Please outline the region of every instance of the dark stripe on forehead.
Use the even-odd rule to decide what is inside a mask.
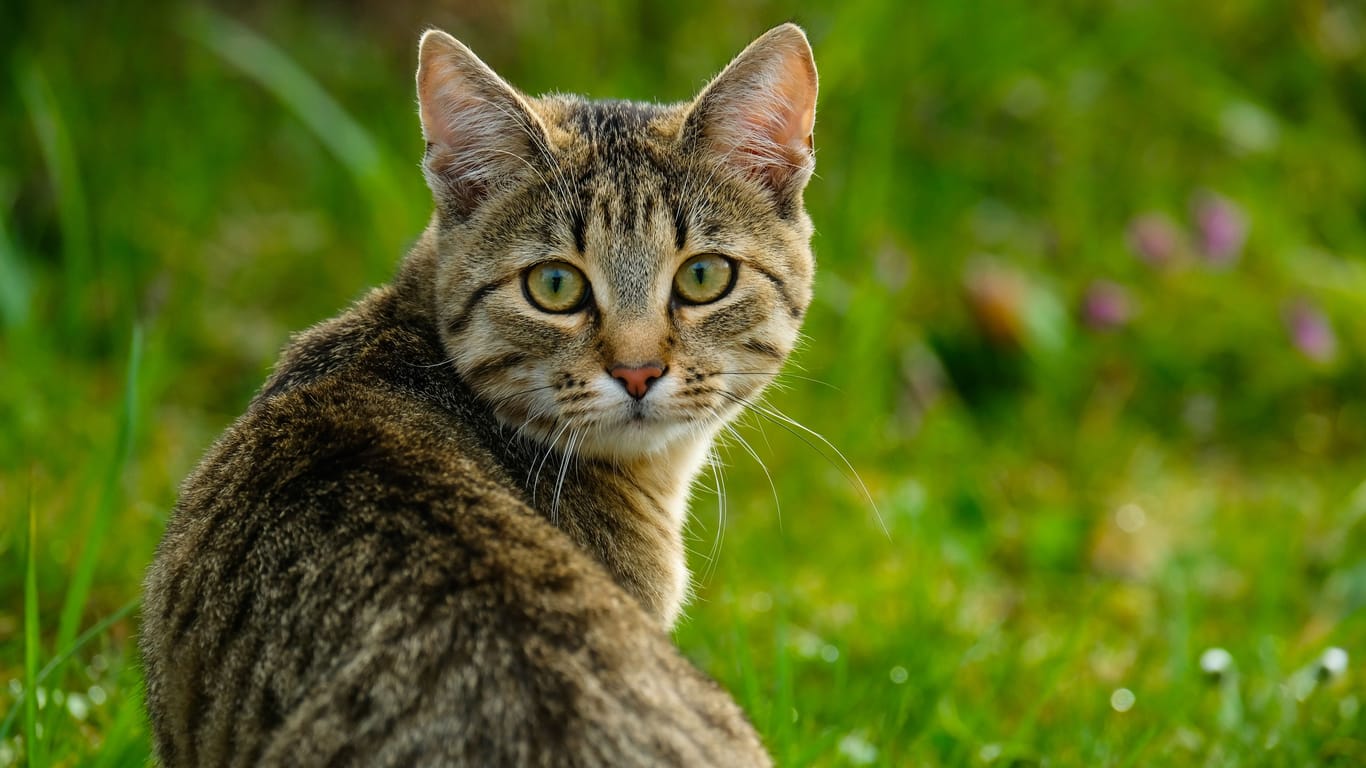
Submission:
[[[642,212],[641,210],[642,223],[648,223],[651,219],[658,200],[657,193],[651,192],[644,195],[642,202]]]
[[[604,230],[610,233],[613,229],[613,217],[610,202],[606,196],[599,196],[597,206]]]
[[[651,123],[664,109],[656,105],[622,101],[580,103],[569,118],[567,125],[582,136],[590,148],[590,161],[579,176],[579,191],[609,233],[630,233],[649,222],[663,198],[660,191],[670,183],[669,162],[661,153],[666,151],[659,143],[665,138],[651,127]]]
[[[646,130],[649,122],[662,112],[662,108],[654,104],[621,100],[605,100],[589,102],[580,102],[571,119],[578,130],[594,140],[609,141],[623,137],[633,137]]]
[[[575,246],[578,253],[582,256],[586,251],[586,229],[587,223],[582,211],[582,206],[575,206],[572,216],[572,229]]]
[[[688,222],[686,214],[681,205],[675,205],[673,213],[675,232],[675,244],[677,250],[682,251],[687,241],[688,233]]]

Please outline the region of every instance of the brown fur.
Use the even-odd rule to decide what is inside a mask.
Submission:
[[[666,637],[687,594],[681,532],[688,488],[715,432],[769,381],[790,349],[811,293],[810,227],[799,198],[808,173],[810,117],[746,99],[751,92],[814,105],[814,69],[801,32],[788,24],[757,40],[694,104],[666,106],[527,98],[512,91],[457,42],[437,32],[424,37],[419,84],[437,214],[392,283],[292,341],[263,390],[190,476],[147,579],[142,640],[148,703],[164,765],[766,765],[759,739],[729,696],[687,662]],[[518,278],[526,267],[552,256],[578,265],[594,287],[592,307],[572,316],[541,313],[523,297]],[[712,305],[680,306],[664,289],[681,260],[700,252],[724,252],[740,265],[734,289]],[[629,402],[607,371],[650,361],[668,370],[644,400]]]

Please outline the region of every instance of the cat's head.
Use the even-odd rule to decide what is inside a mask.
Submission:
[[[431,231],[436,253],[436,305],[444,342],[458,374],[492,407],[500,421],[532,439],[583,455],[630,458],[713,433],[771,382],[794,345],[812,292],[811,226],[801,196],[814,164],[812,139],[817,77],[809,45],[800,28],[789,24],[772,29],[748,47],[690,103],[669,105],[588,101],[569,96],[527,97],[514,90],[457,40],[436,30],[422,37],[417,81],[426,152],[423,169],[438,206]]]

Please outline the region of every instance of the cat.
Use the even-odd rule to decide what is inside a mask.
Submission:
[[[757,733],[728,694],[684,659],[667,636],[689,592],[682,534],[689,490],[718,430],[762,393],[794,346],[813,289],[812,224],[801,199],[812,170],[817,73],[805,33],[789,23],[758,37],[691,102],[667,105],[520,94],[452,36],[433,29],[421,37],[417,78],[426,178],[436,206],[429,225],[388,285],[375,289],[342,314],[294,337],[256,397],[189,475],[146,580],[140,643],[156,749],[163,766],[290,765],[769,765]]]

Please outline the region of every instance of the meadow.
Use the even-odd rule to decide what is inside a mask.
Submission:
[[[787,19],[807,28],[821,73],[816,175],[807,192],[820,271],[804,344],[763,412],[747,416],[695,493],[690,534],[697,596],[675,638],[686,653],[737,696],[781,766],[1298,766],[1366,765],[1366,171],[1366,14],[1351,2],[856,0],[844,3],[599,2],[55,3],[13,0],[0,18],[0,626],[0,766],[144,765],[150,758],[136,646],[139,586],[186,472],[250,399],[290,334],[330,316],[390,274],[429,216],[412,82],[417,34],[431,24],[448,29],[521,89],[664,101],[686,100],[756,34]]]

